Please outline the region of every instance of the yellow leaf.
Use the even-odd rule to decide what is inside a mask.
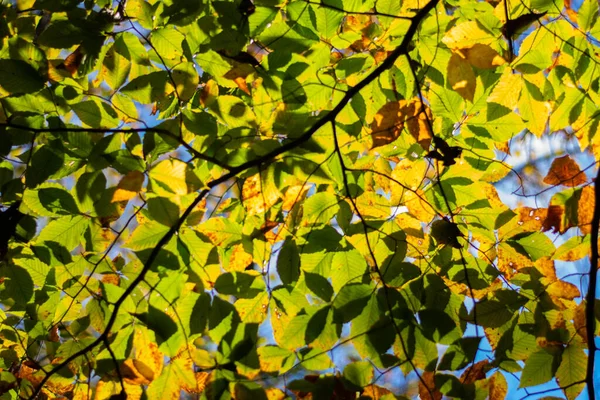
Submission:
[[[212,80],[207,81],[202,90],[200,96],[200,100],[203,107],[207,107],[213,103],[219,94],[219,89],[218,85],[216,81],[211,79]]]
[[[411,215],[424,222],[430,222],[437,214],[433,208],[426,199],[425,194],[420,188],[416,191],[407,191],[404,196],[403,205],[407,207]]]
[[[115,380],[103,380],[105,379],[99,381],[96,387],[96,394],[94,398],[100,400],[106,400],[110,399],[114,396],[121,395],[122,389],[120,382]],[[143,393],[142,386],[128,383],[124,382],[127,399],[132,399],[136,400],[141,398]]]
[[[513,111],[517,106],[522,84],[521,76],[513,73],[507,68],[487,99],[487,102],[493,102],[504,106]]]
[[[490,69],[505,64],[506,60],[487,44],[476,43],[474,46],[460,50],[460,52],[469,63],[474,66],[481,69]]]
[[[475,93],[476,85],[476,78],[471,66],[468,61],[456,53],[453,53],[448,63],[447,74],[448,82],[452,88],[464,98],[472,102]]]
[[[242,198],[246,209],[249,215],[261,214],[267,211],[280,199],[280,192],[272,185],[268,185],[265,178],[259,173],[247,178],[244,182],[242,193]]]
[[[469,21],[458,24],[447,32],[442,41],[445,44],[451,49],[462,49],[471,47],[477,44],[490,44],[496,41],[496,37],[487,31],[476,21]]]
[[[117,188],[113,194],[111,202],[127,201],[135,197],[141,190],[144,180],[144,176],[142,172],[136,171],[131,171],[121,179],[117,186]]]
[[[528,81],[524,81],[521,95],[518,104],[519,112],[526,123],[527,129],[539,137],[546,131],[549,115],[551,108],[550,104],[546,101],[542,101],[542,96],[540,91],[537,86]]]
[[[188,193],[188,185],[186,181],[187,167],[189,166],[185,162],[173,159],[161,161],[150,170],[149,174],[150,178],[154,181],[152,185],[152,191],[158,194],[163,194],[167,195],[172,194],[184,195]]]
[[[268,294],[266,291],[251,299],[238,299],[234,304],[242,322],[247,324],[250,323],[255,323],[260,324],[266,319],[269,300]]]
[[[267,397],[268,400],[283,400],[287,397],[285,393],[280,389],[279,388],[271,387],[272,388],[268,388],[265,390]]]
[[[207,382],[212,374],[208,372],[195,372],[195,379],[196,381],[194,386],[190,387],[186,385],[182,385],[183,390],[189,393],[202,393],[206,387]]]
[[[301,203],[305,199],[309,189],[309,185],[295,185],[288,187],[284,195],[284,198],[282,206],[282,211],[290,211],[296,204]]]
[[[253,260],[253,256],[245,251],[243,244],[236,244],[233,249],[230,260],[226,270],[230,272],[237,271],[243,271],[251,264]]]
[[[182,62],[172,69],[171,74],[176,86],[175,88],[179,98],[183,101],[189,100],[194,94],[199,83],[199,75],[195,68],[193,63],[187,62]]]
[[[149,337],[149,332],[139,327],[135,332],[133,342],[135,350],[135,357],[133,360],[133,366],[135,367],[136,371],[149,381],[153,380],[160,375],[163,368],[163,354],[158,350],[158,346],[153,339]]]
[[[554,261],[548,257],[543,257],[536,261],[534,266],[542,273],[541,283],[546,286],[546,292],[553,297],[563,299],[572,300],[581,295],[577,287],[570,283],[557,279]]]
[[[181,389],[189,393],[201,393],[204,389],[206,377],[202,376],[199,381],[195,373],[192,361],[187,350],[185,350],[175,357],[171,358],[171,362],[166,366],[161,375],[148,386],[148,399],[153,400],[179,400]]]

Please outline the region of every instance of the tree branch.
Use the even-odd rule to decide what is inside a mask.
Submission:
[[[96,128],[70,128],[66,127],[62,128],[35,128],[7,122],[5,123],[0,123],[0,128],[5,127],[24,130],[34,133],[55,132],[73,132],[96,133],[128,133],[151,132],[166,135],[176,140],[196,157],[205,161],[210,162],[227,170],[231,170],[231,167],[215,158],[204,154],[196,150],[180,137],[165,129],[159,128],[116,128],[112,129]]]
[[[591,255],[590,260],[589,283],[586,299],[585,315],[586,317],[586,328],[588,347],[588,355],[586,375],[586,383],[588,391],[588,399],[595,400],[594,373],[595,354],[597,349],[595,342],[595,307],[599,256],[598,243],[598,234],[600,227],[600,189],[599,185],[600,179],[600,168],[599,166],[595,182],[595,190],[594,211],[591,226]]]

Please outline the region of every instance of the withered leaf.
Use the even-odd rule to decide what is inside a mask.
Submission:
[[[561,184],[570,187],[574,187],[587,182],[586,176],[581,170],[579,166],[568,154],[557,158],[553,161],[549,171],[543,181],[545,183],[551,185],[556,185]]]

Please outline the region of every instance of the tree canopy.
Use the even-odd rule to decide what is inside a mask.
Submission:
[[[594,369],[600,314],[596,292],[600,193],[596,192],[594,176],[600,156],[600,27],[597,0],[202,0],[15,0],[0,3],[0,398],[146,399],[347,399],[440,398],[491,399],[551,396],[595,398]]]

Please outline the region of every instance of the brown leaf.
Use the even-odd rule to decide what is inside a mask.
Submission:
[[[223,76],[226,78],[234,81],[238,87],[240,89],[246,93],[246,94],[251,95],[250,91],[247,85],[246,80],[247,76],[255,70],[251,65],[235,63],[234,67]]]
[[[542,231],[546,232],[550,231],[553,233],[561,232],[561,234],[565,232],[562,230],[564,207],[557,205],[550,205],[547,210],[547,216],[544,220],[542,227]]]
[[[60,64],[55,68],[59,70],[62,69],[67,71],[72,77],[76,73],[82,61],[84,56],[84,52],[82,50],[81,46],[79,46]]]
[[[500,372],[496,372],[489,380],[489,400],[505,400],[508,390],[506,379]]]
[[[423,106],[419,99],[414,99],[407,102],[406,100],[394,101],[387,103],[377,112],[371,125],[372,137],[373,143],[371,148],[382,146],[390,143],[397,139],[405,128],[419,144],[426,150],[428,150],[433,136],[428,121],[432,120],[431,110],[426,106]]]
[[[360,399],[365,399],[379,400],[392,393],[391,391],[385,388],[372,384],[365,387],[361,395]]]
[[[463,373],[460,378],[461,382],[464,384],[469,384],[473,383],[478,380],[485,379],[486,377],[486,372],[490,369],[488,360],[483,360],[478,362],[473,365],[469,366]]]
[[[594,211],[595,197],[595,190],[593,186],[585,186],[582,190],[579,200],[577,204],[577,224],[582,234],[587,234],[591,233],[591,224],[593,216]]]
[[[419,380],[419,395],[421,399],[426,400],[442,400],[442,394],[435,386],[434,379],[435,375],[434,372],[428,371],[424,371],[421,376],[422,380]]]
[[[564,6],[566,10],[567,14],[571,19],[573,21],[578,21],[578,16],[577,12],[572,9],[571,4],[571,0],[564,0]]]
[[[566,156],[556,158],[553,162],[547,175],[544,179],[543,182],[550,185],[556,185],[561,184],[570,187],[574,187],[587,182],[586,176],[581,170],[579,166],[569,155],[564,155]]]
[[[49,329],[49,341],[54,342],[59,342],[60,340],[59,332],[57,323]]]

